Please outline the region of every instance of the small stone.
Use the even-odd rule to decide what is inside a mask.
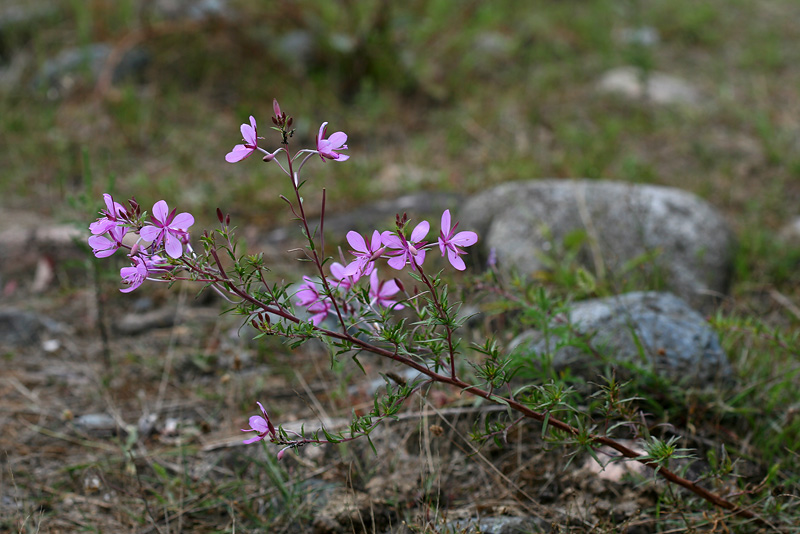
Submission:
[[[621,67],[609,71],[604,74],[598,83],[598,90],[602,92],[618,94],[633,100],[641,100],[646,99],[658,104],[679,104],[693,106],[698,105],[702,100],[699,91],[686,81],[674,76],[658,72],[644,72],[634,67]]]
[[[576,303],[571,308],[568,319],[577,333],[587,340],[594,352],[573,346],[562,346],[561,340],[550,336],[547,341],[537,331],[529,331],[515,338],[510,345],[521,353],[534,355],[548,352],[552,357],[553,366],[558,369],[570,368],[572,372],[593,380],[604,365],[627,362],[640,365],[666,377],[677,384],[701,388],[707,387],[720,380],[729,380],[732,376],[732,369],[717,335],[700,314],[689,307],[684,301],[669,293],[651,292],[636,292],[603,299],[594,299]],[[626,374],[622,367],[616,366],[619,375]]]
[[[800,246],[800,217],[799,216],[779,230],[778,235],[779,239],[792,246]]]
[[[115,433],[117,428],[117,423],[110,415],[103,413],[95,413],[93,414],[85,414],[79,417],[74,420],[75,425],[87,432],[100,435],[111,434]]]

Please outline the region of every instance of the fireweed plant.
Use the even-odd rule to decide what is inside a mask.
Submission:
[[[308,242],[304,253],[317,272],[314,277],[304,276],[300,287],[269,282],[262,255],[237,255],[230,218],[218,208],[219,229],[201,235],[201,251],[192,247],[189,231],[195,221],[192,215],[171,210],[165,200],[156,201],[148,215],[133,197],[125,207],[104,193],[105,208],[90,228],[89,244],[97,258],[109,257],[119,250],[126,251],[132,265],[121,268],[122,292],[132,292],[147,281],[174,282],[184,280],[198,282],[220,294],[263,335],[280,335],[292,349],[313,338],[327,342],[333,359],[347,353],[362,370],[359,355],[370,354],[397,362],[416,371],[418,378],[408,381],[388,372],[385,389],[378,390],[370,413],[354,417],[347,429],[339,433],[323,428],[310,433],[290,431],[274,424],[262,404],[257,402],[261,414],[252,416],[244,432],[253,433],[244,443],[266,440],[276,445],[279,460],[288,451],[311,444],[338,443],[366,437],[384,420],[395,418],[409,396],[438,382],[508,408],[508,423],[495,423],[477,438],[496,438],[528,418],[542,424],[542,435],[558,443],[569,443],[597,458],[596,449],[603,445],[619,453],[612,461],[636,460],[653,469],[654,474],[687,489],[712,504],[758,522],[768,523],[753,513],[669,469],[669,461],[687,457],[687,451],[645,435],[642,440],[643,455],[610,436],[616,425],[599,430],[564,400],[571,393],[554,384],[532,385],[514,391],[510,384],[510,360],[491,339],[473,350],[482,355],[481,361],[466,362],[473,369],[471,382],[461,375],[459,340],[455,334],[463,321],[440,275],[429,272],[425,261],[436,248],[454,269],[464,271],[463,250],[479,241],[476,232],[459,230],[448,209],[442,213],[438,237],[430,236],[431,224],[424,220],[411,227],[407,214],[397,215],[394,229],[363,235],[351,230],[346,236],[352,258],[338,263],[326,256],[323,235],[326,189],[322,188],[322,216],[317,230],[311,228],[302,197],[300,171],[317,156],[323,162],[347,162],[347,135],[341,131],[328,135],[326,122],[319,127],[315,147],[290,152],[293,120],[273,101],[272,129],[278,133],[280,146],[271,152],[265,149],[254,117],[240,127],[243,140],[224,157],[230,163],[240,162],[259,152],[264,162],[273,163],[289,178],[293,199],[281,195]],[[630,414],[617,382],[610,381],[603,388],[609,413]],[[418,284],[409,292],[392,271],[403,271]],[[397,316],[396,311],[409,308],[415,320]],[[566,414],[574,420],[571,424],[553,414]]]

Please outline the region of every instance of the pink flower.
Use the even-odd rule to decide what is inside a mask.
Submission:
[[[129,287],[119,290],[124,293],[128,293],[138,288],[148,276],[158,275],[173,269],[163,258],[157,255],[150,256],[142,255],[130,256],[133,263],[131,267],[125,267],[120,270],[123,283],[128,285]]]
[[[382,247],[381,234],[376,230],[373,232],[371,241],[368,243],[365,237],[354,231],[349,231],[346,236],[348,242],[353,249],[350,252],[357,258],[345,267],[344,274],[354,276],[356,281],[362,276],[369,275],[374,267],[374,260],[382,254]]]
[[[462,272],[466,267],[464,262],[459,256],[467,253],[457,247],[464,247],[473,245],[478,241],[478,237],[476,233],[471,231],[463,231],[456,234],[458,222],[451,228],[451,218],[449,209],[444,211],[441,221],[440,237],[438,239],[440,250],[443,257],[447,254],[449,260],[453,267]]]
[[[102,235],[93,235],[89,237],[88,244],[92,247],[94,255],[98,258],[103,258],[108,257],[114,254],[122,244],[123,238],[128,231],[128,228],[123,226],[112,226],[108,231],[108,236]]]
[[[345,291],[349,291],[352,286],[356,283],[359,277],[352,275],[347,275],[345,271],[345,266],[337,262],[333,262],[330,267],[330,272],[333,279],[337,281],[337,287],[341,288]]]
[[[381,234],[381,240],[386,247],[397,251],[388,253],[393,256],[388,262],[389,266],[400,271],[409,262],[413,270],[422,265],[425,258],[425,250],[422,248],[426,243],[420,241],[428,234],[431,225],[426,221],[422,221],[414,228],[409,239],[406,239],[402,233],[397,233],[386,231]]]
[[[153,225],[143,227],[140,232],[142,239],[153,242],[156,247],[164,243],[164,249],[169,256],[176,259],[180,257],[183,251],[183,243],[188,239],[187,230],[194,222],[193,216],[185,212],[176,215],[174,209],[171,213],[165,200],[160,200],[154,205],[151,219]]]
[[[249,444],[265,439],[269,433],[271,438],[276,438],[276,432],[274,427],[270,421],[268,414],[261,403],[257,402],[258,405],[264,417],[258,415],[250,417],[249,422],[251,428],[247,429],[240,429],[244,432],[255,432],[258,434],[254,437],[243,441],[244,444]]]
[[[258,149],[258,141],[256,121],[253,116],[249,116],[250,124],[242,124],[240,129],[243,137],[244,144],[237,145],[227,154],[225,158],[227,162],[234,163],[241,161],[251,155],[254,151]]]
[[[148,270],[144,259],[139,256],[130,257],[133,262],[133,266],[127,267],[123,267],[120,271],[123,283],[129,286],[126,288],[120,289],[121,292],[128,293],[138,288],[145,280],[148,274]]]
[[[117,225],[120,218],[125,214],[126,210],[121,204],[114,202],[112,196],[107,193],[103,195],[106,206],[106,210],[101,211],[102,216],[89,226],[90,230],[93,235],[100,235],[105,233]]]
[[[376,269],[370,274],[370,288],[369,295],[372,301],[378,306],[399,310],[404,308],[404,306],[388,298],[399,292],[399,287],[397,283],[394,279],[386,281],[379,281]]]
[[[319,294],[316,284],[307,276],[302,277],[304,281],[299,291],[294,295],[297,297],[296,304],[305,307],[311,316],[310,320],[315,326],[319,326],[323,322],[330,312],[332,305],[331,301],[326,297]]]
[[[348,146],[345,144],[347,140],[347,135],[342,132],[333,133],[329,138],[325,139],[327,122],[321,125],[318,134],[316,138],[317,150],[323,160],[326,158],[338,161],[344,161],[350,158],[348,155],[340,154],[335,151],[348,149]]]

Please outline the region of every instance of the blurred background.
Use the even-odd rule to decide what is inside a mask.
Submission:
[[[235,0],[4,0],[0,5],[0,206],[61,219],[84,220],[101,207],[100,194],[109,190],[120,200],[135,194],[144,207],[161,198],[211,224],[216,206],[259,228],[269,228],[286,215],[278,195],[290,189],[279,169],[251,162],[229,165],[223,157],[240,140],[239,125],[254,114],[269,148],[279,145],[269,128],[273,97],[296,122],[295,149],[311,145],[321,121],[348,134],[351,158],[346,164],[310,165],[304,177],[328,188],[328,209],[334,212],[412,191],[475,192],[505,181],[551,177],[605,179],[676,186],[698,194],[726,213],[743,247],[737,265],[739,280],[768,276],[771,284],[789,281],[796,265],[772,238],[798,214],[800,194],[800,5],[795,1],[596,0],[555,2],[419,0],[243,1]],[[305,190],[312,199],[319,186]]]

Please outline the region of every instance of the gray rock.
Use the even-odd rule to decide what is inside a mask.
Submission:
[[[588,340],[590,345],[602,357],[599,362],[597,356],[570,345],[564,346],[560,339],[545,340],[540,333],[534,331],[526,332],[512,341],[511,346],[516,350],[531,354],[551,353],[554,367],[561,369],[568,367],[580,374],[598,364],[601,369],[607,359],[611,363],[630,362],[643,366],[679,384],[695,387],[708,386],[719,380],[731,379],[732,370],[726,355],[722,349],[718,337],[700,314],[693,310],[683,301],[670,293],[650,292],[636,292],[619,296],[576,303],[569,313],[568,319],[579,335]]]
[[[227,1],[223,0],[156,0],[152,5],[154,12],[158,15],[170,20],[187,20],[202,21],[211,18],[231,19],[232,13]]]
[[[4,223],[0,230],[0,271],[8,281],[21,280],[32,282],[43,261],[57,263],[64,260],[87,258],[86,251],[78,243],[85,242],[89,235],[88,224],[85,230],[70,224],[60,224],[46,217],[19,210],[8,210],[0,208],[0,218]]]
[[[36,342],[40,337],[42,326],[41,322],[36,314],[13,308],[0,309],[0,345],[20,346]]]
[[[640,26],[642,27],[626,28],[622,29],[619,36],[621,41],[626,44],[644,46],[649,47],[657,45],[660,41],[660,36],[658,30],[651,26]]]
[[[709,306],[715,297],[727,291],[731,272],[734,241],[728,225],[714,208],[693,194],[673,188],[587,180],[543,180],[507,183],[471,197],[459,212],[460,229],[477,231],[481,239],[470,256],[486,257],[493,249],[500,267],[529,275],[547,269],[544,255],[574,231],[585,231],[587,236],[577,260],[598,275],[620,282],[632,275],[631,265],[649,255],[653,257],[636,268],[648,280],[660,282],[696,307]],[[657,284],[650,284],[650,288],[662,288]]]
[[[480,519],[460,520],[451,521],[446,524],[445,532],[455,532],[467,534],[508,534],[550,532],[550,526],[546,524],[543,520],[536,518],[515,517],[509,516],[498,516]]]
[[[778,231],[778,238],[791,246],[795,246],[800,247],[800,217],[797,217]]]
[[[600,92],[617,94],[632,100],[648,100],[658,104],[678,104],[692,107],[698,105],[702,100],[700,92],[692,85],[684,80],[661,72],[651,72],[643,73],[639,68],[627,66],[613,69],[605,73],[599,81],[597,87]]]
[[[13,346],[17,347],[39,342],[45,333],[50,335],[66,333],[68,329],[63,325],[52,319],[32,312],[10,307],[0,309],[0,346]]]
[[[78,79],[87,74],[89,83],[94,83],[99,77],[104,68],[113,49],[110,45],[103,43],[94,43],[83,47],[65,49],[56,56],[45,61],[39,70],[34,83],[36,87],[50,89],[48,95],[57,97],[67,92],[76,84]],[[141,48],[134,48],[125,52],[123,56],[114,66],[112,81],[116,83],[124,79],[140,75],[149,62],[149,54]]]
[[[75,425],[82,430],[93,435],[104,436],[116,433],[117,429],[117,423],[114,418],[107,414],[103,413],[91,413],[77,417],[74,421]]]

